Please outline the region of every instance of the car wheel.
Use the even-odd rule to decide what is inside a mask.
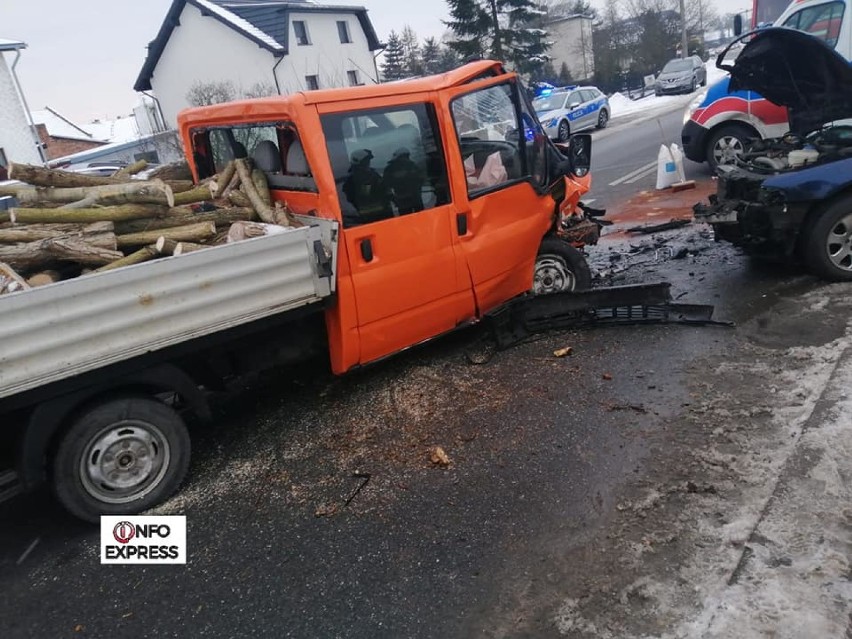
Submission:
[[[734,124],[728,124],[720,127],[710,137],[707,148],[707,161],[712,171],[718,166],[728,164],[735,164],[737,159],[743,155],[745,141],[753,136],[747,128]]]
[[[697,83],[696,84],[696,79],[697,78],[693,77],[691,83],[689,92],[691,93],[695,92]]]
[[[97,522],[100,515],[135,514],[152,507],[169,497],[181,483],[189,467],[190,441],[185,424],[176,411],[161,402],[151,398],[131,396],[111,399],[88,409],[78,415],[59,441],[53,461],[53,487],[57,498],[68,511],[86,521]]]
[[[852,196],[847,196],[832,204],[814,219],[813,223],[807,231],[803,248],[803,257],[810,270],[815,274],[825,279],[833,281],[852,281]]]
[[[597,128],[602,129],[606,128],[608,123],[609,117],[608,113],[606,109],[602,109],[599,113]]]
[[[562,120],[558,125],[557,136],[558,141],[562,142],[566,142],[570,137],[570,126],[566,120]]]
[[[545,295],[559,292],[576,291],[588,289],[591,284],[591,272],[588,264],[584,256],[580,251],[564,241],[556,237],[545,237],[540,246],[535,264],[532,290],[535,295]]]

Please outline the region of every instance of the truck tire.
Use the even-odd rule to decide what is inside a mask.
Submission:
[[[852,281],[852,196],[847,195],[831,204],[815,218],[806,232],[802,249],[802,255],[810,271],[825,279],[833,281]]]
[[[715,171],[717,165],[733,163],[733,158],[742,154],[746,140],[754,136],[746,126],[732,123],[722,125],[712,133],[708,141],[706,152],[706,158],[711,170]]]
[[[532,292],[537,295],[545,295],[559,292],[584,290],[589,288],[591,284],[591,272],[584,255],[578,250],[564,241],[556,237],[545,237],[540,246],[535,263]]]
[[[114,398],[89,408],[78,414],[59,442],[53,460],[53,487],[58,500],[72,514],[86,521],[97,522],[100,515],[136,514],[154,506],[169,497],[181,483],[189,467],[190,443],[188,432],[183,420],[172,408],[152,398],[133,396]]]

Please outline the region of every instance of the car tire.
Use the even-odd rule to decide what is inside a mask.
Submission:
[[[830,204],[821,212],[816,215],[806,231],[802,248],[802,256],[808,268],[813,274],[830,281],[852,281],[852,196],[847,195]]]
[[[697,84],[695,76],[694,78],[693,76],[692,81],[690,87],[689,93],[694,93],[696,89]]]
[[[591,285],[591,273],[590,268],[583,253],[563,240],[553,236],[547,236],[542,240],[535,263],[532,292],[537,295],[545,295],[561,292],[587,290]]]
[[[567,142],[570,137],[570,126],[567,120],[562,119],[559,124],[557,131],[557,140],[560,142]]]
[[[730,161],[719,162],[720,159],[728,160],[741,153],[744,147],[745,141],[754,136],[753,132],[746,126],[732,123],[720,126],[709,137],[706,149],[706,159],[713,172],[721,164],[730,164]]]
[[[598,121],[597,126],[598,129],[603,129],[607,126],[609,119],[609,115],[607,109],[601,109],[599,113]]]
[[[156,399],[139,396],[125,396],[113,398],[91,406],[77,414],[70,426],[62,435],[53,458],[53,489],[58,500],[70,513],[86,521],[97,522],[101,515],[126,515],[142,512],[165,500],[178,488],[187,473],[190,457],[190,439],[185,423],[175,410]]]

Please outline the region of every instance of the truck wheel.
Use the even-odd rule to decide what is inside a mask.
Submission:
[[[803,256],[810,270],[815,274],[825,279],[835,281],[852,281],[852,197],[847,196],[832,204],[816,218],[806,234],[803,250]]]
[[[66,509],[81,519],[97,522],[100,515],[139,513],[163,501],[177,489],[188,470],[190,454],[189,436],[183,420],[173,409],[154,399],[142,397],[123,397],[109,400],[78,415],[59,442],[53,462],[53,483],[56,496]]]
[[[561,120],[558,126],[557,137],[558,141],[563,142],[567,142],[570,137],[570,126],[566,120]]]
[[[555,237],[545,237],[542,242],[535,263],[533,285],[533,293],[537,295],[543,295],[566,291],[583,290],[588,289],[591,284],[591,274],[589,266],[583,254],[578,250],[567,243]]]
[[[752,136],[746,127],[735,124],[727,124],[718,128],[709,139],[707,150],[707,161],[713,172],[717,166],[736,163],[737,158],[741,157],[744,150],[745,142]]]

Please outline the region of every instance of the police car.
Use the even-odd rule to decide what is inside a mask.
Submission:
[[[606,127],[611,113],[607,97],[597,88],[589,86],[580,87],[579,86],[543,89],[533,101],[533,105],[547,136],[562,141],[567,141],[571,134],[594,127],[601,129]]]

